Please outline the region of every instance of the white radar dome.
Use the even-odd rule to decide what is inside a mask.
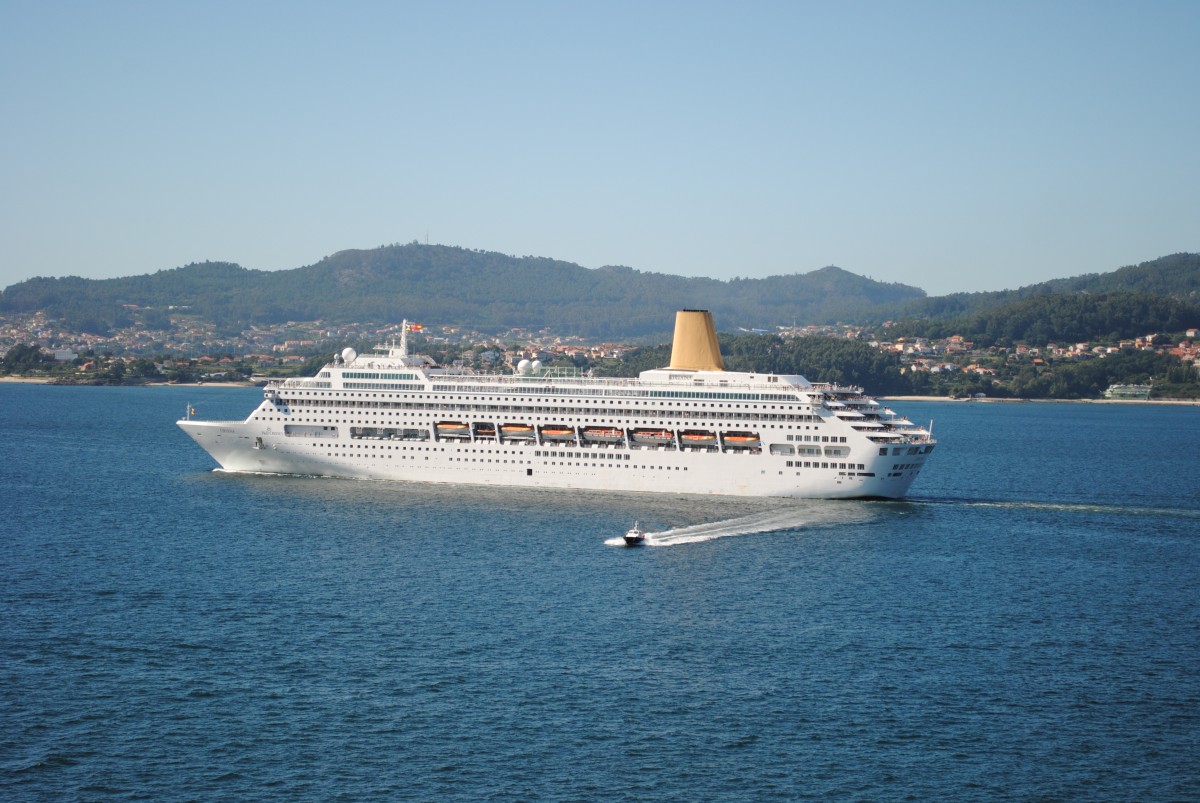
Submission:
[[[539,360],[534,360],[531,365],[531,370],[534,372],[540,371],[542,368],[542,362]]]
[[[356,351],[352,348],[346,347],[341,353],[342,360],[346,362],[351,362],[356,359],[357,355]]]
[[[523,359],[518,362],[517,368],[518,374],[527,375],[531,372],[531,362],[527,359]]]

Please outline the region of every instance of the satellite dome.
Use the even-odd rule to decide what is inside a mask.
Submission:
[[[357,355],[356,351],[352,347],[347,347],[341,351],[341,356],[344,361],[348,363],[356,359]]]
[[[517,368],[518,374],[527,375],[531,372],[531,362],[527,359],[523,359],[518,362]]]
[[[531,370],[534,372],[540,371],[542,368],[542,362],[539,360],[534,360],[531,365]]]

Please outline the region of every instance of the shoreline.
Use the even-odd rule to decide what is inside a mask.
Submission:
[[[30,377],[6,375],[0,377],[0,383],[13,383],[36,384],[49,384],[55,380],[50,377]]]
[[[1159,405],[1200,406],[1200,400],[1182,399],[1152,399],[1148,400],[1136,399],[1064,399],[1042,398],[1035,399],[1009,398],[956,399],[945,396],[878,396],[876,400],[891,402],[905,402],[909,401],[926,402],[971,403],[997,403],[1001,404],[1022,403],[1071,403],[1117,405],[1142,405],[1146,404]]]
[[[38,377],[5,375],[0,377],[0,383],[19,384],[54,384],[58,386],[69,387],[187,387],[195,388],[214,387],[228,388],[233,387],[259,387],[260,383],[247,381],[225,382],[216,381],[199,383],[146,382],[109,384],[86,382],[59,382],[59,377]]]

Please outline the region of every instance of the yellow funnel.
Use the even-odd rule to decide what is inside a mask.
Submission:
[[[684,370],[723,371],[724,369],[711,314],[708,310],[679,310],[677,314],[670,365],[669,369]]]

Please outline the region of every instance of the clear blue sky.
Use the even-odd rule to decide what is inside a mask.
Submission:
[[[1200,2],[621,2],[76,2],[0,0],[0,288],[34,276],[123,277],[211,259],[267,270],[306,266],[335,251],[415,240],[689,276],[750,277],[807,272],[832,264],[875,279],[917,285],[931,294],[1010,288],[1051,278],[1099,272],[1200,246]]]

